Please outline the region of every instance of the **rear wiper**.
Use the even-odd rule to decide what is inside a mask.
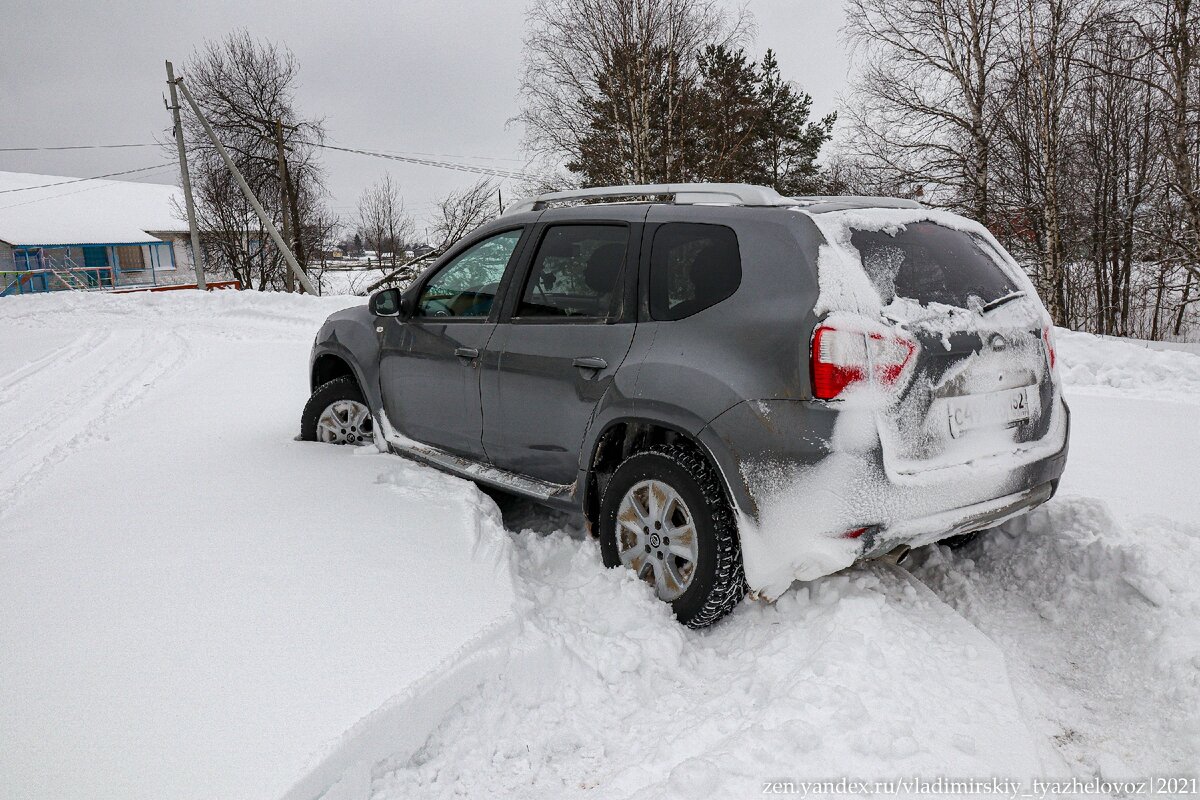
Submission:
[[[1016,299],[1026,296],[1026,291],[1018,290],[989,302],[982,306],[981,313],[987,313]]]

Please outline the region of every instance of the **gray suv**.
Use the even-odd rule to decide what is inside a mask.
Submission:
[[[1044,503],[1056,490],[1067,453],[1069,414],[1062,397],[1049,318],[1022,270],[981,225],[910,201],[855,197],[786,198],[767,188],[734,184],[663,184],[561,192],[523,201],[457,243],[406,290],[388,289],[326,320],[311,349],[311,397],[301,417],[303,439],[342,444],[375,443],[448,472],[583,514],[608,566],[632,569],[691,627],[707,626],[732,610],[748,591],[770,600],[790,586],[874,557],[902,558],[909,548],[946,539],[961,540]]]

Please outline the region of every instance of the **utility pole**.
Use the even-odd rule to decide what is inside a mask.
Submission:
[[[289,211],[289,182],[287,178],[287,170],[283,134],[283,126],[281,120],[275,120],[275,142],[277,150],[278,172],[280,191],[280,199],[283,229],[283,236],[290,249],[293,245],[294,239]],[[285,286],[288,293],[295,292],[295,281],[294,276],[290,271],[285,274]]]
[[[498,185],[497,187],[498,205],[499,213],[503,216],[504,210],[501,189]]]
[[[264,209],[218,138],[181,77],[176,83],[208,136],[213,143],[219,154],[275,244],[283,254],[300,285],[308,293],[314,295],[318,294],[300,266],[295,256]]]
[[[192,253],[197,287],[200,291],[206,289],[203,258],[187,161],[183,131],[181,123],[180,108],[172,63],[168,60],[166,64],[167,81],[170,88],[171,110],[173,115],[174,131],[177,147],[186,211],[189,225]]]

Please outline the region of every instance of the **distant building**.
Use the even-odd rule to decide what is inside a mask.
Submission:
[[[174,186],[106,180],[81,180],[67,177],[0,172],[0,296],[71,289],[109,288],[191,282],[195,278],[187,223],[177,211],[183,207],[181,190]]]

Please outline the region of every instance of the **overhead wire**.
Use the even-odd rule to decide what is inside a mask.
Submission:
[[[80,145],[57,146],[13,147],[0,148],[0,152],[20,152],[53,151],[88,150],[97,149],[116,149],[150,147],[160,147],[160,143],[126,143],[122,144]]]
[[[59,186],[106,178],[145,172],[170,166],[174,162],[162,162],[154,165],[88,177],[76,178],[44,184],[6,189],[0,190],[0,194],[5,194]]]
[[[309,145],[319,148],[417,164],[472,173],[519,180],[533,180],[536,176],[521,171],[430,159],[392,154],[384,152],[313,142]]]

